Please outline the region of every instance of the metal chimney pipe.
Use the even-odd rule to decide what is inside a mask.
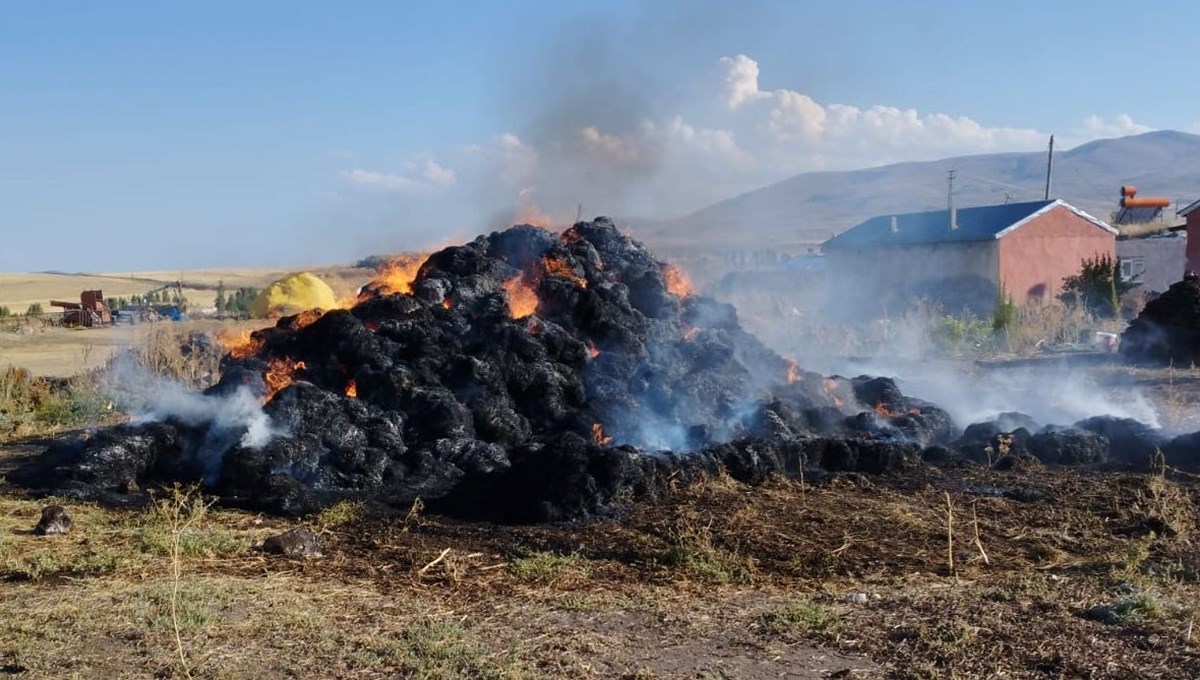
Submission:
[[[958,228],[957,219],[957,210],[956,206],[951,205],[949,212],[949,226],[951,230],[955,230]]]
[[[890,229],[891,233],[898,233],[898,220],[897,216],[892,215],[890,219]]]

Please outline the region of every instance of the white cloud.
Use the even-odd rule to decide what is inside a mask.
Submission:
[[[428,193],[456,185],[456,175],[454,171],[431,160],[426,160],[421,163],[411,162],[407,164],[408,173],[404,175],[359,169],[345,171],[341,174],[351,184],[361,187],[380,191],[408,193]]]
[[[442,187],[453,186],[456,181],[455,173],[452,169],[446,168],[432,161],[426,161],[423,171],[424,178],[432,185]]]
[[[740,54],[734,57],[723,57],[720,61],[726,68],[725,82],[726,86],[726,101],[729,109],[733,110],[738,108],[746,102],[771,96],[767,93],[761,92],[758,88],[758,82],[759,68],[757,62],[745,55]]]
[[[705,153],[715,155],[719,158],[741,167],[751,167],[755,161],[754,155],[739,146],[732,130],[722,129],[697,128],[684,122],[683,116],[676,115],[667,125],[665,129],[669,139],[674,140]]]
[[[506,131],[480,143],[455,145],[433,157],[418,157],[391,173],[362,168],[342,172],[348,184],[401,198],[409,215],[431,215],[433,220],[458,219],[460,225],[476,221],[495,223],[506,209],[517,205],[520,191],[532,190],[548,214],[573,217],[580,202],[596,214],[671,217],[802,172],[864,168],[895,162],[929,160],[967,154],[1043,150],[1049,132],[1023,127],[986,124],[969,116],[879,104],[864,106],[820,101],[815,95],[791,89],[760,89],[760,65],[745,53],[720,59],[720,78],[692,99],[673,99],[647,88],[634,92],[649,101],[642,119],[606,116],[604,107],[581,107],[565,125],[557,118],[552,128],[533,128],[525,138]],[[1098,138],[1140,133],[1152,129],[1121,113],[1109,119],[1090,115],[1074,129],[1059,131],[1061,149]]]
[[[880,146],[875,161],[884,162],[892,158],[891,150],[903,150],[926,158],[931,154],[980,152],[1027,147],[1038,142],[1044,135],[1033,129],[985,126],[968,117],[934,113],[922,114],[915,110],[876,104],[866,109],[839,103],[821,104],[809,95],[788,89],[762,90],[758,86],[759,67],[756,61],[743,54],[722,59],[721,63],[725,68],[725,100],[730,110],[760,116],[756,123],[778,142],[798,144],[823,156],[842,155],[852,162],[872,161],[859,153],[864,142]]]
[[[1106,137],[1114,137],[1138,134],[1153,131],[1153,127],[1135,122],[1128,114],[1123,113],[1115,115],[1111,121],[1107,121],[1096,115],[1087,116],[1083,122],[1082,136],[1091,139]]]
[[[398,175],[358,169],[342,172],[344,178],[352,184],[364,187],[386,191],[399,191],[406,192],[415,191],[424,186],[422,182]]]

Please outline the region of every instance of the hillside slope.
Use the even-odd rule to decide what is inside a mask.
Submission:
[[[946,170],[956,169],[955,195],[957,204],[962,207],[998,203],[1041,199],[1044,193],[1046,152],[979,154],[934,161],[904,163],[855,171],[805,173],[715,204],[678,219],[635,226],[640,236],[661,248],[710,250],[771,247],[798,250],[817,243],[873,215],[945,208],[947,197]],[[1055,154],[1052,194],[1105,220],[1116,209],[1120,185],[1135,184],[1142,195],[1166,195],[1183,206],[1200,197],[1200,136],[1174,131],[1160,131],[1122,138],[1098,140]]]

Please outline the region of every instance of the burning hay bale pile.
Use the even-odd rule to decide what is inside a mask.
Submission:
[[[943,454],[958,435],[947,413],[931,404],[907,397],[888,378],[832,378],[800,370],[742,329],[732,307],[691,293],[684,276],[602,218],[556,233],[521,225],[418,259],[400,260],[343,309],[290,316],[230,347],[218,385],[158,414],[154,422],[124,425],[62,443],[13,478],[21,484],[58,493],[125,499],[149,486],[177,481],[201,482],[226,503],[288,514],[307,513],[347,497],[401,507],[420,497],[432,509],[457,515],[508,521],[540,521],[582,517],[607,511],[624,499],[654,497],[674,482],[723,469],[744,482],[807,468],[880,473],[909,469]],[[978,431],[956,445],[966,450],[999,433]]]
[[[1123,334],[1121,344],[1121,353],[1130,361],[1163,364],[1173,363],[1182,366],[1193,365],[1200,361],[1200,278],[1194,273],[1188,273],[1183,280],[1172,285],[1165,293],[1147,303],[1144,309]]]
[[[156,422],[116,427],[58,446],[22,476],[32,486],[77,493],[122,492],[168,481],[201,481],[229,502],[286,513],[305,513],[344,497],[364,498],[400,505],[417,498],[450,512],[522,520],[570,517],[600,511],[617,498],[651,494],[664,488],[668,480],[723,466],[749,481],[806,462],[836,469],[886,470],[915,464],[923,446],[951,436],[949,416],[932,405],[906,398],[887,379],[840,380],[805,372],[768,349],[740,327],[733,308],[690,293],[686,278],[602,218],[556,234],[523,225],[440,251],[421,261],[404,260],[366,288],[351,308],[287,317],[230,349],[220,382],[203,394],[200,408],[167,410]]]

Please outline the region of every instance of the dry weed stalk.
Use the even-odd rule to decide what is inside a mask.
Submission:
[[[451,548],[446,548],[433,560],[427,564],[418,571],[418,576],[423,576],[433,567],[444,560],[451,551]]]
[[[947,544],[947,552],[948,568],[951,575],[956,575],[954,561],[954,556],[953,547],[954,543],[953,528],[953,510],[952,501],[948,490],[945,495],[947,510],[947,522],[946,526]]]
[[[799,476],[800,488],[801,504],[807,508],[806,487],[804,469],[806,460],[805,462],[803,459],[799,467]]]
[[[408,533],[413,525],[419,524],[424,509],[424,505],[422,499],[417,496],[412,503],[408,512],[402,522],[401,529],[402,533]]]
[[[184,489],[177,484],[171,490],[170,497],[153,499],[155,511],[165,522],[169,531],[169,554],[171,570],[171,595],[169,603],[170,615],[179,662],[184,676],[190,680],[192,675],[183,645],[178,614],[179,596],[181,584],[181,572],[182,538],[184,533],[200,521],[208,507],[194,488]]]
[[[990,560],[983,546],[980,535],[979,528],[976,506],[976,503],[972,503],[972,522],[975,544],[981,555],[985,565],[990,565]]]

